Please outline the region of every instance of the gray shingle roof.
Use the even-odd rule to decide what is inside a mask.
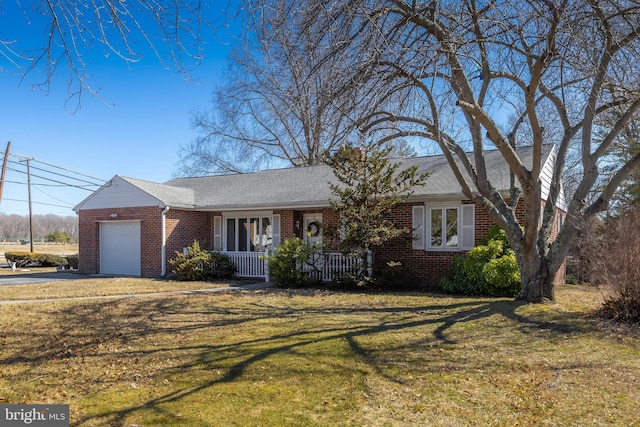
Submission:
[[[194,192],[192,189],[163,184],[126,177],[120,177],[124,180],[167,205],[172,207],[193,208],[195,207],[195,197]]]
[[[295,207],[320,207],[328,205],[328,200],[334,198],[327,183],[335,180],[332,171],[327,165],[268,170],[251,173],[190,178],[176,178],[161,185],[127,178],[128,181],[172,207],[177,207],[216,210],[232,210]],[[461,189],[443,155],[407,158],[401,160],[407,167],[418,165],[419,172],[429,172],[430,176],[423,187],[415,188],[412,198],[420,200],[429,200],[451,198],[464,198]],[[489,179],[499,191],[507,192],[509,188],[509,169],[498,150],[487,151],[485,155]],[[522,147],[517,149],[518,154],[526,165],[531,165],[533,152],[532,147]],[[545,160],[551,151],[552,145],[544,147],[543,154]]]

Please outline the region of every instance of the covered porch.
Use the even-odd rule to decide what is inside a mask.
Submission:
[[[361,260],[357,258],[345,256],[341,253],[337,252],[322,252],[317,258],[314,263],[314,268],[309,266],[309,273],[311,277],[321,281],[331,281],[346,273],[356,274],[361,268]],[[268,269],[268,263],[264,260],[269,251],[258,252],[236,251],[220,251],[229,257],[237,268],[236,277],[243,278],[250,278],[263,279],[270,282],[270,277]]]

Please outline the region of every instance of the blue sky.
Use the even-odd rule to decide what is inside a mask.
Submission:
[[[191,127],[192,111],[208,108],[212,93],[219,85],[229,46],[221,43],[211,32],[208,36],[204,61],[190,73],[194,81],[187,81],[174,69],[166,70],[153,55],[145,56],[140,62],[129,65],[113,57],[105,58],[100,48],[92,58],[92,63],[87,70],[93,86],[100,89],[101,99],[86,93],[82,96],[79,109],[74,113],[76,103],[73,99],[65,106],[68,99],[65,69],[55,75],[49,93],[45,94],[41,89],[32,90],[32,83],[38,80],[38,73],[30,75],[21,83],[18,75],[0,71],[0,152],[5,150],[7,141],[12,141],[10,153],[32,157],[36,160],[59,166],[67,170],[106,180],[117,174],[157,182],[169,180],[176,171],[179,148],[194,139],[198,132]],[[85,190],[37,185],[38,179],[32,177],[33,214],[75,215],[71,208],[91,193]],[[28,214],[26,175],[10,170],[6,174],[0,213],[24,215]],[[0,39],[10,37],[33,42],[32,35],[37,32],[6,12],[0,18]],[[33,162],[33,166],[44,167]]]

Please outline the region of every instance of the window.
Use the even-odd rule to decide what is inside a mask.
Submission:
[[[226,218],[226,251],[255,252],[262,252],[267,249],[272,249],[272,230],[270,217],[243,217],[239,218]]]
[[[222,222],[218,219],[214,219],[214,242],[224,243],[223,250],[229,251],[250,252],[263,252],[266,250],[272,250],[279,242],[279,215],[275,215],[267,216],[263,215],[247,216],[226,216]],[[221,228],[224,222],[224,229]],[[217,243],[216,247],[221,246]]]
[[[468,250],[473,248],[475,239],[475,217],[474,212],[475,206],[471,204],[464,204],[460,205],[438,206],[429,206],[419,205],[413,206],[412,212],[413,234],[412,249],[431,250]]]
[[[443,249],[448,248],[458,248],[458,207],[439,207],[437,208],[430,208],[430,227],[428,231],[430,234],[429,244],[431,248]]]

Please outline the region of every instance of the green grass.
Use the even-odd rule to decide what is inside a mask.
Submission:
[[[526,305],[505,299],[460,298],[420,294],[379,294],[273,290],[134,299],[5,305],[0,307],[0,403],[70,403],[72,426],[351,426],[580,425],[640,425],[636,402],[640,401],[640,345],[636,328],[617,328],[585,315],[598,304],[599,293],[584,287],[559,288],[557,305]]]

